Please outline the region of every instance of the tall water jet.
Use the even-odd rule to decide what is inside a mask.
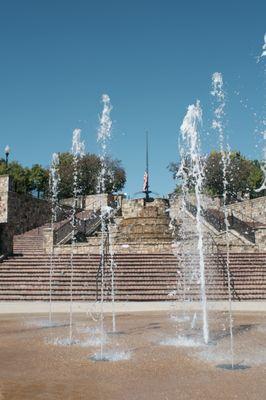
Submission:
[[[203,171],[203,164],[200,149],[200,145],[199,128],[202,123],[202,111],[199,100],[195,105],[191,105],[189,106],[180,129],[181,130],[182,140],[187,143],[189,162],[190,162],[191,174],[195,182],[196,214],[196,226],[198,237],[199,270],[200,274],[200,290],[203,319],[203,334],[204,342],[207,344],[209,340],[209,330],[208,323],[207,302],[206,290],[205,271],[205,265],[203,245],[203,240],[202,217],[201,213],[202,201],[202,187],[204,174]]]
[[[116,331],[116,322],[115,303],[115,271],[116,265],[114,257],[114,248],[113,237],[110,224],[110,219],[108,225],[109,244],[110,262],[111,282],[111,291],[112,311],[112,332],[115,333]]]
[[[71,223],[72,227],[71,240],[71,251],[70,264],[71,268],[70,285],[70,298],[69,321],[69,344],[73,343],[72,342],[73,334],[73,278],[74,266],[73,264],[74,248],[76,244],[76,223],[77,225],[76,217],[78,202],[78,197],[81,192],[81,188],[79,182],[79,177],[80,173],[79,168],[79,163],[80,159],[84,156],[85,152],[85,145],[81,138],[81,129],[74,129],[73,133],[72,142],[72,147],[71,151],[73,158],[73,198],[71,214]]]
[[[178,265],[176,279],[177,277],[176,287],[177,301],[181,299],[182,305],[181,310],[182,314],[181,318],[177,318],[177,321],[183,322],[189,319],[188,315],[186,315],[186,303],[190,300],[189,295],[190,285],[192,276],[191,275],[191,270],[188,262],[190,254],[187,241],[187,228],[189,224],[187,220],[189,218],[187,214],[187,206],[189,190],[189,180],[186,150],[185,145],[179,136],[178,145],[180,161],[177,173],[175,174],[175,178],[180,185],[181,195],[177,197],[180,201],[178,211],[181,221],[178,227],[178,233],[175,232],[176,227],[173,220],[178,217],[178,215],[174,215],[170,222],[170,228],[172,228],[174,235],[178,237],[175,241],[175,250],[178,261]]]
[[[264,106],[262,117],[262,130],[261,135],[262,133],[262,139],[264,143],[263,146],[263,151],[261,164],[261,168],[263,172],[264,178],[261,187],[255,191],[259,192],[263,190],[266,190],[266,114],[265,105],[266,103],[264,98],[264,103],[263,108]],[[258,62],[264,62],[263,68],[264,76],[264,89],[265,87],[266,83],[266,66],[265,62],[266,58],[266,34],[265,32],[264,39],[264,44],[262,48],[262,52],[259,58],[258,57]],[[265,95],[265,90],[264,91],[264,97]]]
[[[52,211],[51,220],[51,231],[53,235],[54,230],[54,226],[57,221],[57,216],[59,205],[58,197],[59,191],[60,176],[59,175],[59,157],[58,153],[53,153],[52,157],[52,161],[51,163],[49,180],[51,197],[51,213]],[[52,245],[50,256],[50,263],[49,286],[49,323],[52,324],[52,287],[53,271],[54,249],[54,245]]]
[[[211,93],[215,100],[214,118],[212,124],[213,129],[218,132],[219,142],[219,148],[221,156],[222,169],[223,185],[222,208],[224,216],[226,243],[226,264],[227,280],[229,312],[230,347],[231,361],[232,370],[234,367],[234,347],[233,326],[232,303],[231,278],[230,269],[230,255],[229,246],[230,242],[229,233],[229,225],[228,210],[226,205],[228,192],[228,179],[227,181],[228,168],[230,164],[230,151],[228,143],[226,143],[224,129],[224,120],[226,100],[225,99],[225,92],[223,88],[223,78],[221,73],[215,72],[212,76],[212,89]]]
[[[103,108],[102,112],[100,116],[100,124],[97,136],[97,140],[100,146],[100,155],[101,167],[99,177],[98,192],[103,195],[106,190],[106,176],[108,175],[107,160],[107,143],[111,136],[112,121],[110,116],[112,108],[109,96],[106,94],[102,95]],[[106,208],[103,203],[103,196],[101,196],[100,210],[101,226],[101,236],[100,253],[101,285],[101,295],[100,299],[101,307],[100,320],[101,328],[101,341],[100,358],[103,359],[104,328],[104,295],[105,273],[105,256],[106,234],[108,235],[107,219],[108,217]]]

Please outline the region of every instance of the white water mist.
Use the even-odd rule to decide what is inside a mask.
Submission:
[[[200,269],[200,289],[202,309],[203,319],[203,334],[204,342],[207,344],[209,340],[209,332],[208,321],[207,304],[205,270],[205,265],[203,245],[203,240],[202,217],[201,213],[202,203],[202,195],[201,197],[203,180],[203,165],[201,156],[200,145],[199,129],[202,123],[202,111],[199,100],[195,105],[190,105],[188,109],[180,129],[181,131],[183,141],[187,143],[189,161],[191,164],[191,174],[195,181],[196,213],[196,225],[198,237],[199,271]]]
[[[50,169],[50,174],[49,179],[51,198],[51,231],[53,236],[54,230],[54,226],[57,221],[57,215],[59,206],[59,202],[58,198],[60,178],[59,173],[59,157],[58,153],[53,153],[52,158]],[[49,323],[52,324],[52,288],[53,272],[54,250],[54,244],[53,242],[50,257],[50,263],[49,286]]]
[[[105,263],[106,259],[105,254],[106,240],[108,240],[108,235],[106,235],[108,229],[107,224],[107,218],[105,206],[103,203],[103,196],[106,191],[106,186],[105,181],[108,173],[107,166],[107,143],[111,136],[112,122],[111,117],[111,113],[112,107],[109,96],[105,93],[102,97],[103,108],[102,112],[100,116],[100,124],[97,135],[97,140],[100,146],[100,152],[101,168],[99,176],[98,192],[102,194],[100,202],[101,234],[100,254],[101,266],[100,264],[101,272],[101,296],[100,300],[101,304],[100,323],[101,335],[101,347],[100,351],[101,359],[103,358],[104,328],[104,295],[105,273]]]
[[[263,190],[266,190],[266,108],[266,102],[264,101],[263,109],[262,122],[262,132],[261,132],[263,144],[262,156],[262,160],[260,164],[264,177],[263,182],[260,188],[255,191],[259,192]],[[261,55],[258,60],[259,62],[264,63],[263,65],[264,79],[264,89],[265,89],[266,81],[266,66],[265,62],[266,58],[266,34],[265,32],[264,38],[264,42]],[[264,97],[265,95],[265,90],[264,91]]]
[[[116,331],[116,322],[115,303],[115,275],[116,263],[114,257],[114,250],[113,235],[111,230],[110,221],[108,225],[109,244],[110,262],[111,282],[111,291],[112,311],[112,332],[115,333]],[[109,220],[110,218],[112,216],[109,216]]]
[[[73,198],[71,214],[71,223],[72,227],[71,242],[71,254],[70,263],[71,267],[70,288],[70,298],[69,321],[69,341],[71,345],[73,338],[73,278],[74,266],[73,264],[74,248],[76,244],[76,216],[78,205],[78,197],[81,192],[81,188],[79,182],[79,177],[80,173],[79,168],[79,163],[80,159],[84,156],[85,152],[85,145],[81,138],[81,129],[74,129],[72,139],[72,147],[71,151],[73,158]]]
[[[219,148],[221,156],[223,183],[223,187],[222,208],[224,215],[226,242],[226,261],[227,283],[228,294],[229,314],[230,345],[231,363],[233,369],[234,365],[234,347],[233,326],[232,303],[231,278],[230,269],[230,257],[229,246],[230,242],[229,231],[230,223],[229,225],[228,210],[226,205],[228,193],[228,185],[227,176],[230,163],[230,153],[229,146],[225,139],[224,122],[226,99],[225,92],[223,86],[223,75],[219,72],[215,72],[212,76],[212,89],[211,93],[214,98],[214,118],[212,124],[213,129],[218,132]]]
[[[187,213],[187,205],[189,193],[189,169],[187,163],[186,143],[184,143],[179,136],[178,146],[180,159],[179,167],[175,178],[180,181],[181,196],[179,196],[180,200],[180,208],[179,212],[181,217],[181,223],[179,226],[178,233],[179,239],[177,243],[177,255],[178,259],[177,280],[177,302],[179,297],[181,297],[182,305],[182,313],[181,320],[189,320],[188,313],[186,306],[190,300],[190,288],[193,276],[193,272],[190,267],[191,263],[189,262],[190,254],[191,253],[186,242],[187,238],[187,228],[189,223]]]

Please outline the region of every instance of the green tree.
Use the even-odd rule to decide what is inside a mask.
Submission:
[[[30,170],[29,172],[29,176],[30,190],[32,191],[36,191],[37,193],[38,199],[42,194],[42,197],[46,197],[48,195],[49,189],[49,173],[48,169],[43,168],[42,166],[38,164],[34,164]]]
[[[13,184],[13,190],[19,193],[28,193],[30,190],[30,169],[24,167],[16,161],[10,162],[7,167],[5,163],[2,159],[0,162],[0,175],[7,174],[11,176]]]
[[[99,156],[88,153],[78,161],[78,170],[79,172],[78,177],[79,185],[81,189],[81,194],[88,195],[97,193],[98,183],[101,167],[101,162]],[[73,193],[73,156],[69,153],[61,153],[59,156],[59,167],[60,183],[59,192],[60,198],[64,198],[71,197]],[[107,164],[105,179],[106,193],[116,192],[120,190],[124,187],[126,180],[126,175],[120,161],[115,159],[107,158],[106,164]]]
[[[69,153],[65,152],[67,153],[61,153],[59,156],[59,168],[58,170],[60,178],[59,191],[59,196],[60,198],[64,198],[71,197],[73,192],[73,156]]]
[[[252,198],[253,197],[258,197],[264,195],[265,195],[265,190],[263,194],[263,192],[257,193],[256,190],[257,189],[261,186],[262,182],[263,182],[264,176],[261,166],[260,162],[258,160],[254,160],[253,162],[252,160],[252,167],[251,172],[249,176],[248,183],[250,188],[252,188],[251,191]]]
[[[227,183],[228,199],[236,197],[238,192],[245,193],[250,193],[252,197],[255,197],[262,194],[257,194],[255,190],[260,187],[263,179],[263,173],[257,160],[250,160],[245,157],[239,152],[231,152],[227,169],[226,177]],[[211,195],[220,196],[223,194],[224,187],[223,180],[223,170],[222,153],[213,150],[206,158],[204,162],[204,190]],[[176,175],[180,165],[172,162],[168,168],[174,175]],[[189,189],[193,191],[193,179],[189,176]],[[188,171],[189,171],[189,163],[187,160],[185,164]],[[177,191],[181,190],[178,184]]]
[[[228,196],[234,198],[236,197],[238,192],[251,194],[251,196],[255,196],[255,191],[260,185],[262,181],[263,175],[262,171],[258,162],[250,160],[245,157],[239,152],[231,152],[226,175]],[[220,152],[216,152],[212,151],[206,160],[205,167],[205,189],[213,195],[217,195],[221,196],[223,193],[223,169],[222,156]]]
[[[24,167],[16,161],[10,162],[6,168],[5,160],[0,159],[0,175],[7,174],[11,176],[13,183],[13,190],[19,193],[37,193],[38,197],[47,197],[49,194],[49,170],[43,167],[39,164],[35,164],[30,168]],[[101,162],[99,156],[92,154],[87,154],[78,161],[78,174],[79,186],[81,190],[80,194],[88,195],[97,193],[98,181],[101,169]],[[59,174],[60,178],[59,191],[60,198],[64,198],[71,197],[73,193],[73,158],[72,154],[66,152],[59,155]],[[106,163],[105,185],[107,193],[116,192],[120,190],[124,187],[126,180],[126,173],[119,160],[107,158]]]

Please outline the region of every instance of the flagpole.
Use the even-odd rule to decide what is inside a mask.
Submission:
[[[147,181],[146,194],[145,192],[146,198],[146,200],[149,201],[149,162],[148,145],[148,131],[146,131],[146,167]]]

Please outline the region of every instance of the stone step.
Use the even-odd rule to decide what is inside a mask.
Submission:
[[[17,270],[18,268],[27,269],[43,269],[52,267],[60,269],[69,268],[73,265],[73,267],[83,269],[89,268],[90,269],[98,269],[102,265],[98,262],[80,262],[68,260],[60,262],[48,260],[42,262],[27,262],[9,263],[5,262],[0,265],[0,271],[4,269],[12,269]],[[199,269],[199,264],[191,265],[181,265],[177,263],[173,264],[163,263],[159,264],[155,263],[151,264],[143,264],[139,263],[135,265],[126,264],[118,263],[114,263],[114,270],[123,269],[127,271],[136,270],[136,271],[149,270],[171,270],[175,271],[182,268],[186,271],[190,271]],[[250,273],[258,271],[265,271],[266,267],[266,264],[257,264],[252,266],[234,265],[230,265],[230,270],[235,272],[240,271],[246,273],[250,272]],[[227,269],[219,264],[205,264],[205,271],[217,270],[220,271]],[[111,264],[109,262],[104,268],[109,269]]]
[[[139,262],[154,263],[154,262],[161,263],[165,262],[174,263],[178,262],[185,264],[199,264],[199,259],[195,259],[191,260],[189,259],[181,261],[176,258],[154,258],[150,257],[146,259],[144,257],[143,259],[139,258],[134,259],[122,258],[115,257],[112,259],[117,262],[134,264]],[[38,260],[44,260],[52,258],[56,260],[66,260],[70,259],[81,260],[100,260],[100,257],[92,257],[76,255],[72,257],[68,256],[56,256],[52,257],[39,252]],[[229,265],[232,264],[252,265],[255,263],[262,263],[266,264],[266,258],[264,257],[262,258],[253,258],[252,260],[248,259],[241,258],[237,259],[229,259]],[[13,258],[8,258],[10,261],[19,259],[24,260],[36,260],[36,255],[31,253],[27,254],[15,253]],[[205,263],[212,262],[223,264],[226,264],[226,260],[220,261],[215,258],[204,258]],[[33,249],[31,252],[35,250]],[[109,260],[110,258],[106,259]]]
[[[133,288],[121,289],[116,289],[116,298],[122,295],[124,296],[141,295],[165,295],[169,300],[170,294],[169,296],[170,290],[169,288],[147,288],[141,293],[139,292],[140,288],[131,287]],[[20,289],[19,292],[17,290],[3,289],[1,291],[1,296],[7,295],[11,295],[24,296],[43,295],[50,296],[49,290],[42,288],[36,287],[30,291],[27,289]],[[80,287],[77,288],[73,287],[72,295],[80,297],[84,295],[95,295],[95,291],[87,289]],[[58,288],[53,290],[52,294],[55,296],[60,295],[65,295],[70,296],[70,292],[69,288]],[[226,294],[224,290],[217,291],[213,290],[214,291],[208,291],[206,295],[224,295]],[[188,296],[199,295],[199,290],[191,290]],[[256,291],[257,294],[262,292]]]
[[[48,263],[41,265],[32,265],[28,264],[22,265],[6,265],[0,266],[0,272],[8,272],[29,271],[33,270],[40,271],[44,271],[52,269],[55,270],[66,270],[66,271],[71,269],[71,264],[57,265]],[[176,273],[181,269],[177,266],[160,266],[156,265],[147,267],[147,266],[130,267],[128,266],[117,265],[114,269],[114,271],[121,272],[122,270],[126,273],[141,273],[145,271],[156,272],[168,272]],[[230,268],[231,273],[236,274],[249,274],[261,272],[261,273],[265,273],[266,269],[265,265],[261,268],[257,266],[249,269],[241,268]],[[101,267],[98,265],[91,265],[93,264],[85,265],[79,265],[74,263],[72,268],[78,271],[97,271]],[[215,270],[220,273],[224,270],[221,268],[215,268],[209,267],[205,268],[205,272],[210,274]],[[189,274],[192,270],[197,271],[200,269],[198,267],[194,269],[185,269]],[[105,266],[104,269],[109,270],[111,266]]]
[[[169,301],[169,297],[164,295],[152,294],[147,295],[143,295],[121,296],[117,296],[117,301],[122,301],[143,302],[148,301],[146,302],[153,301]],[[22,296],[12,295],[0,296],[0,301],[49,301],[49,297],[40,295],[32,296],[26,296],[28,297]],[[91,295],[84,295],[82,296],[73,296],[73,301],[77,301],[81,302],[84,301],[95,301],[95,296]],[[261,300],[265,300],[265,296],[257,294],[253,296],[246,296],[244,300],[248,301],[255,300],[253,301]],[[225,295],[217,296],[213,295],[208,297],[208,301],[215,301],[219,300],[223,301],[228,299]],[[57,296],[52,299],[53,302],[61,301],[70,301],[69,296]],[[200,300],[199,296],[195,295],[190,297],[190,301],[198,301]],[[111,301],[111,297],[107,297],[106,301]]]
[[[142,260],[148,260],[152,259],[163,260],[167,259],[174,260],[180,260],[179,256],[164,254],[165,253],[158,255],[154,254],[142,254],[134,255],[119,254],[121,255],[115,254],[114,257],[116,259],[121,259],[128,260],[132,261],[141,259]],[[230,256],[230,261],[238,260],[242,260],[251,261],[255,259],[264,260],[266,259],[266,255],[258,255],[254,253],[253,257],[244,255],[234,256]],[[100,258],[100,254],[82,254],[74,253],[73,256],[83,258]],[[196,254],[191,256],[183,257],[182,260],[186,261],[190,261],[192,260],[197,261],[200,259]],[[71,254],[69,253],[59,253],[54,255],[54,257],[66,258],[70,258]],[[217,260],[217,257],[214,255],[206,254],[204,258],[205,259]],[[42,252],[43,257],[50,257],[50,254],[45,254],[47,253]],[[218,258],[226,260],[226,256]],[[29,249],[34,247],[32,245]]]
[[[71,267],[71,254],[59,254],[52,257],[42,251],[43,241],[40,228],[16,237],[14,249],[16,253],[24,255],[7,259],[0,266],[0,300],[20,300],[35,301],[42,300],[49,301],[49,297],[51,265],[52,265],[52,293],[53,301],[70,301],[70,288],[71,268],[73,268],[73,299],[81,301],[94,301],[96,296],[96,276],[99,269],[100,261],[100,254],[73,254]],[[191,272],[192,269],[199,269],[199,258],[197,253],[185,256],[180,264],[180,255],[151,253],[152,254],[116,254],[114,260],[116,264],[115,273],[115,288],[117,301],[142,301],[171,300],[184,295],[185,285],[183,271]],[[230,267],[235,289],[242,300],[262,300],[266,298],[266,253],[230,253]],[[205,254],[205,265],[207,289],[207,296],[209,300],[227,300],[227,289],[222,264],[225,260],[226,254],[222,253],[217,260],[217,255]],[[186,295],[191,299],[200,300],[198,278],[193,278]],[[106,277],[105,281],[106,287],[110,288],[110,270],[108,264],[105,268]],[[177,287],[177,276],[179,280],[178,295],[169,296]],[[111,299],[105,289],[106,300]]]

